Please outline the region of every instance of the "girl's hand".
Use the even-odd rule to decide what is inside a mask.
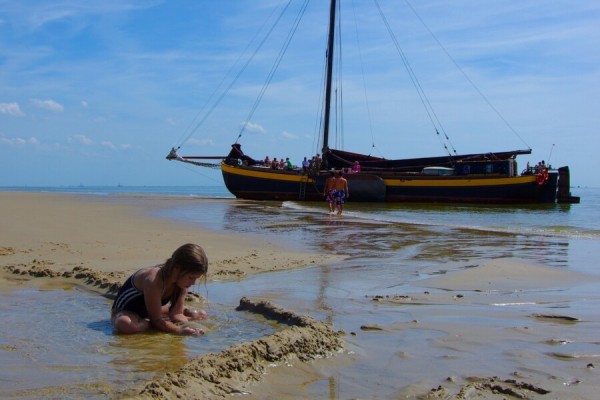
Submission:
[[[200,328],[190,326],[186,326],[181,328],[180,331],[181,334],[186,335],[196,336],[200,336],[205,334],[204,330]]]
[[[203,310],[198,310],[185,308],[184,310],[184,314],[188,319],[189,320],[203,320],[207,318],[207,313]]]

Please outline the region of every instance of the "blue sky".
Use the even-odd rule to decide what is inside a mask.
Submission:
[[[212,113],[199,125],[205,104],[212,105],[233,76],[229,71],[245,50],[267,20],[272,22],[287,0],[236,0],[156,1],[106,0],[97,2],[69,0],[0,1],[0,186],[129,185],[221,185],[220,172],[164,160],[171,146],[181,146],[180,155],[224,155],[236,139],[260,91],[290,25],[303,2],[293,0],[287,13],[253,60]],[[572,185],[600,187],[597,154],[600,149],[600,2],[593,0],[501,0],[424,0],[418,1],[378,0],[398,43],[457,153],[501,151],[532,147],[533,155],[519,157],[520,166],[543,159],[555,166],[570,165]],[[344,136],[333,127],[332,147],[390,158],[408,158],[446,154],[371,0],[343,1],[344,63]],[[317,151],[323,62],[328,7],[325,0],[312,0],[268,89],[240,141],[245,152],[254,157],[290,157],[295,163]]]

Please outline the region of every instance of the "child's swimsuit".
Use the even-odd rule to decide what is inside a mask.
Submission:
[[[330,189],[326,194],[326,201],[330,202],[334,202],[334,200],[336,196],[337,190],[335,189]]]
[[[336,192],[334,196],[334,201],[336,205],[341,205],[345,203],[345,200],[346,194],[344,190],[340,190]]]
[[[137,288],[134,283],[134,277],[137,272],[129,277],[119,291],[112,307],[112,312],[114,313],[119,312],[124,310],[134,312],[142,318],[148,318],[148,312],[146,308],[144,295],[142,291]],[[165,305],[172,299],[168,298],[166,299],[161,299],[161,304]]]

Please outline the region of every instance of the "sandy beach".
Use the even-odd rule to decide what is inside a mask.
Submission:
[[[146,216],[149,210],[188,201],[180,198],[167,198],[158,196],[139,198],[132,194],[130,204],[114,204],[89,196],[80,197],[57,194],[27,193],[0,193],[2,226],[0,235],[4,264],[15,264],[30,265],[34,259],[37,266],[47,266],[62,273],[77,266],[90,267],[99,272],[127,275],[140,268],[163,262],[181,244],[190,242],[201,244],[210,258],[209,281],[240,277],[254,273],[286,269],[327,261],[335,257],[325,255],[300,253],[260,240],[249,240],[245,236],[226,235],[201,230],[196,226],[189,226]]]
[[[135,384],[123,391],[113,391],[109,397],[155,398],[222,398],[233,395],[249,398],[311,398],[307,383],[340,375],[346,365],[361,363],[357,350],[367,350],[366,343],[377,340],[377,335],[400,335],[405,341],[430,331],[443,334],[431,348],[421,349],[416,342],[400,344],[395,349],[379,349],[414,367],[409,371],[389,365],[386,370],[390,375],[418,376],[413,384],[396,386],[394,398],[448,399],[563,398],[593,399],[598,388],[596,371],[600,342],[593,334],[581,339],[564,327],[587,325],[598,326],[600,318],[593,315],[574,315],[559,309],[523,316],[504,304],[543,304],[546,300],[541,288],[562,288],[598,282],[599,277],[517,262],[491,261],[484,265],[468,266],[449,274],[431,270],[431,277],[393,296],[374,293],[366,300],[399,315],[410,315],[410,319],[395,319],[386,324],[372,323],[364,316],[357,316],[354,330],[347,330],[260,299],[248,299],[240,292],[240,308],[279,322],[283,327],[275,334],[257,341],[237,345],[221,353],[198,356],[185,365],[149,382]],[[7,193],[0,193],[0,289],[4,293],[22,287],[45,288],[72,283],[84,284],[90,291],[105,295],[115,291],[124,278],[139,268],[162,263],[179,244],[190,242],[202,244],[209,258],[209,282],[240,281],[259,274],[338,262],[343,258],[340,254],[298,252],[261,238],[211,232],[197,227],[150,216],[151,210],[191,200],[161,196],[132,196],[125,201],[113,202],[92,197],[44,193]],[[494,367],[474,373],[468,369],[469,358],[450,364],[443,354],[458,349],[477,358],[493,357],[486,349],[494,344],[518,341],[522,348],[506,350],[514,358],[530,358],[536,361],[529,374],[512,370],[498,376]],[[481,304],[492,305],[503,312],[498,318],[510,319],[509,326],[501,330],[454,322],[439,317],[450,308],[464,319],[469,317],[484,318]],[[570,360],[565,368],[557,371],[554,364],[527,354],[528,347],[546,346],[552,360]],[[323,398],[336,398],[336,385],[359,386],[360,376],[351,374],[324,389]],[[575,342],[584,344],[572,351],[563,345]],[[376,351],[369,357],[379,357]]]
[[[181,244],[190,242],[202,244],[209,258],[208,281],[237,280],[249,275],[339,260],[338,256],[295,252],[267,241],[232,235],[225,235],[146,216],[151,208],[186,200],[156,196],[141,202],[132,195],[131,201],[136,205],[112,204],[90,197],[80,197],[57,194],[0,193],[0,218],[2,227],[0,235],[0,262],[2,266],[0,290],[5,291],[26,286],[42,288],[62,287],[67,283],[84,283],[90,290],[103,294],[114,294],[124,279],[138,268],[160,264]],[[242,382],[260,381],[260,371],[275,360],[292,355],[306,359],[337,351],[341,347],[339,335],[319,323],[298,317],[303,327],[297,327],[302,338],[301,351],[290,349],[275,355],[268,349],[264,355],[256,351],[245,358],[256,364],[241,371],[238,383],[225,384],[226,378],[220,379],[220,388],[206,380],[200,379],[209,389],[203,390],[200,384],[188,390],[203,398],[223,395],[238,391]],[[281,332],[271,340],[282,348],[299,340]],[[289,320],[291,311],[271,311],[266,312],[271,318]],[[143,395],[158,398],[170,397],[154,386]],[[221,372],[215,373],[212,359],[211,375],[230,375],[229,367],[221,368]],[[229,354],[219,358],[223,364],[241,356]],[[202,360],[196,360],[198,370],[206,370]],[[134,390],[127,394],[139,398],[141,389]],[[325,344],[314,344],[312,338],[317,338]],[[159,385],[168,387],[172,384],[167,380]],[[248,351],[238,349],[236,353]]]

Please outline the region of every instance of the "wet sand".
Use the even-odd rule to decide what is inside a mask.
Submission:
[[[338,398],[339,385],[345,385],[346,393],[356,384],[356,398],[365,398],[373,382],[362,382],[356,365],[366,358],[394,354],[394,362],[382,367],[386,374],[399,377],[383,391],[371,388],[373,393],[393,393],[393,397],[434,399],[567,398],[593,399],[599,387],[596,370],[600,353],[600,340],[595,332],[600,320],[594,311],[572,314],[567,306],[562,308],[554,295],[550,300],[546,291],[554,288],[558,291],[596,281],[598,277],[518,262],[492,261],[484,265],[469,266],[447,273],[431,272],[432,278],[416,281],[409,290],[391,296],[374,294],[367,300],[401,316],[386,324],[372,323],[366,316],[357,316],[352,328],[342,332],[340,328],[255,299],[243,299],[242,304],[247,310],[281,322],[284,327],[278,333],[254,342],[241,344],[218,354],[209,354],[193,359],[183,367],[155,380],[128,389],[122,396],[136,398],[221,398],[236,394],[249,398]],[[130,201],[113,203],[93,197],[30,193],[0,193],[0,267],[0,290],[7,291],[19,287],[49,287],[67,282],[79,282],[102,294],[113,293],[127,275],[141,267],[161,263],[180,243],[191,242],[202,244],[209,257],[209,281],[238,280],[260,273],[337,262],[340,256],[296,252],[261,239],[216,233],[148,216],[148,210],[190,200],[146,196]],[[499,373],[492,359],[499,353],[517,359],[521,369]],[[366,343],[377,342],[378,335],[402,338],[397,348],[368,347]],[[560,305],[542,312],[524,314],[518,305],[546,303]],[[332,377],[318,396],[308,385]],[[493,324],[485,323],[491,308],[497,310]],[[433,334],[437,335],[423,346],[421,337]],[[463,354],[472,354],[472,360],[489,359],[473,363]],[[367,349],[374,354],[367,356],[356,353]],[[463,360],[451,360],[458,351]],[[348,365],[354,365],[352,372],[343,372]],[[583,333],[573,329],[589,325]]]

